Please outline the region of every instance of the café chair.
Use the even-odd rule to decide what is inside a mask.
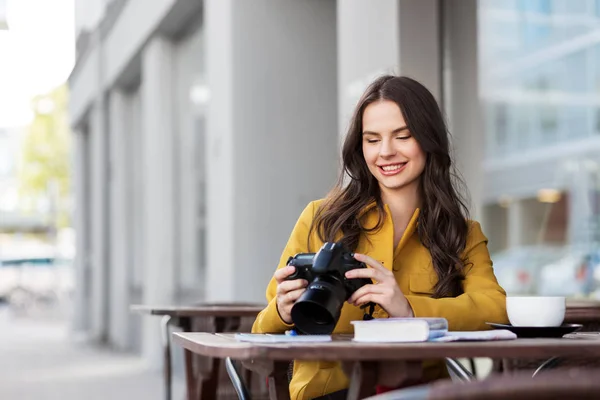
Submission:
[[[251,400],[252,397],[239,371],[234,362],[231,358],[227,357],[225,360],[225,368],[237,395],[239,400]],[[451,358],[446,358],[446,365],[453,381],[464,382],[469,382],[475,379],[474,375],[458,361]],[[288,380],[291,380],[291,376],[293,368],[293,363],[290,363],[290,367],[288,370]]]
[[[231,358],[227,357],[225,360],[225,365],[226,371],[236,392],[238,396],[239,400],[250,400],[251,396],[249,391],[246,386],[237,368]]]
[[[473,368],[473,372],[469,371],[466,367],[457,360],[452,358],[446,358],[445,360],[446,366],[450,375],[452,379],[457,381],[468,382],[476,379],[474,371],[474,364],[471,359],[470,361]]]
[[[392,391],[370,397],[367,400],[502,400],[506,399],[515,400],[553,400],[564,399],[575,400],[600,398],[600,369],[568,369],[562,370],[548,371],[533,378],[530,373],[517,373],[509,375],[494,375],[482,380],[459,383],[448,380],[444,380],[425,385]]]

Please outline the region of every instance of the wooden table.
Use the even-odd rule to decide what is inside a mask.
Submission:
[[[566,304],[565,323],[572,323],[583,324],[585,329],[587,324],[591,330],[592,329],[598,330],[600,323],[600,301],[583,299],[567,299]]]
[[[394,344],[386,343],[359,343],[350,341],[348,337],[335,338],[333,342],[317,343],[252,343],[236,341],[232,334],[186,333],[174,333],[174,341],[193,353],[216,358],[230,358],[244,361],[246,367],[269,377],[270,399],[289,399],[289,391],[287,377],[287,366],[291,360],[307,360],[340,361],[345,365],[345,371],[351,371],[348,399],[358,399],[373,395],[376,384],[381,382],[378,372],[381,366],[383,371],[388,369],[384,365],[399,362],[411,364],[412,370],[419,369],[422,360],[429,359],[487,357],[492,358],[548,358],[556,356],[573,356],[583,354],[600,358],[600,341],[559,339],[521,339],[502,341],[439,343],[435,342]]]
[[[162,316],[163,342],[164,375],[165,391],[165,399],[172,400],[172,374],[170,336],[169,326],[175,326],[188,333],[193,329],[216,333],[226,331],[233,332],[238,330],[243,317],[254,317],[266,306],[261,304],[241,303],[204,303],[191,306],[168,306],[134,305],[130,307],[131,311],[149,315]],[[194,368],[194,356],[192,352],[185,350],[185,369],[187,396],[188,400],[192,400],[204,398],[215,399],[218,386],[218,375],[220,364],[220,358],[214,358],[210,363],[208,369],[202,371],[200,367]],[[194,323],[200,320],[206,324],[200,328]]]

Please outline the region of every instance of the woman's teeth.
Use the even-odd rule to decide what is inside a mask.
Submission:
[[[400,169],[406,163],[401,163],[403,164],[398,164],[389,166],[385,166],[381,167],[384,171],[392,171]]]

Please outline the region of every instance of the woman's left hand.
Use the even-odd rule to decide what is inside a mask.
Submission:
[[[366,255],[355,253],[354,258],[358,261],[364,262],[371,268],[360,268],[349,271],[344,275],[349,279],[360,278],[371,278],[376,283],[366,285],[354,292],[348,300],[348,303],[359,306],[372,302],[378,304],[388,313],[390,317],[413,317],[414,315],[411,307],[406,298],[400,289],[395,279],[393,272],[387,269],[381,264],[372,258]]]

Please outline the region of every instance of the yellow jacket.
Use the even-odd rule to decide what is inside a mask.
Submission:
[[[450,330],[459,331],[488,329],[486,322],[507,323],[505,292],[499,285],[494,274],[487,246],[487,240],[477,222],[472,222],[464,255],[472,264],[467,270],[463,283],[464,293],[456,298],[431,299],[437,276],[433,269],[430,253],[421,243],[416,231],[418,209],[413,216],[398,246],[397,270],[395,274],[399,286],[412,307],[415,317],[445,317],[448,321]],[[291,399],[310,399],[348,387],[348,380],[338,362],[296,361],[292,380],[290,384]],[[308,233],[315,214],[322,200],[310,203],[300,215],[281,257],[278,268],[284,267],[289,257],[301,252],[316,252],[323,244],[316,233],[312,233],[310,250],[307,245]],[[381,229],[360,240],[356,252],[368,255],[379,261],[390,270],[394,264],[393,223],[386,205],[387,217]],[[272,279],[267,288],[266,294],[268,305],[258,316],[251,331],[262,333],[281,333],[292,328],[279,317],[276,304],[276,281]],[[353,333],[350,321],[362,319],[364,311],[345,302],[334,333]],[[364,225],[368,227],[376,225],[377,213],[374,203],[365,209],[362,215]],[[424,375],[431,379],[442,376],[446,371],[442,371],[439,363],[424,363]],[[387,313],[378,306],[374,314],[374,318],[388,318]]]

